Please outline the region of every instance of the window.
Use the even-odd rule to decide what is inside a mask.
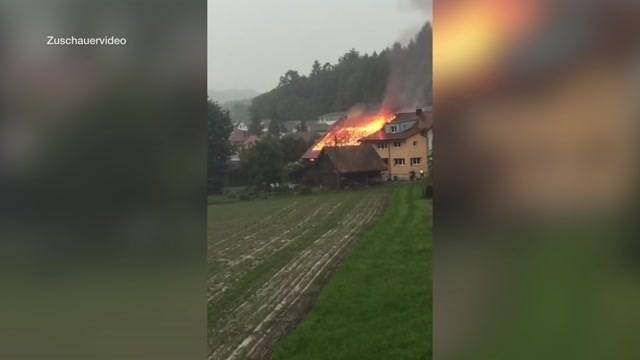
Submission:
[[[394,165],[405,165],[405,159],[403,158],[395,158],[394,161]]]
[[[417,165],[421,164],[421,158],[419,157],[413,157],[415,158],[411,158],[411,165]]]
[[[383,161],[385,165],[388,165],[389,163],[389,159],[387,158],[382,158]]]
[[[398,127],[395,125],[391,125],[390,128],[390,132],[393,133],[397,133],[398,131]]]
[[[388,146],[388,144],[384,143],[378,143],[377,146],[378,149],[386,149]]]
[[[402,143],[400,142],[394,142],[393,145],[395,147],[401,147],[402,145]]]
[[[417,146],[418,144],[418,142],[417,141],[413,141],[413,146]]]

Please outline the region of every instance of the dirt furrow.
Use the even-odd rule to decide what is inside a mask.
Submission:
[[[219,235],[220,240],[215,243],[215,250],[220,249],[225,244],[242,237],[251,232],[257,229],[263,229],[267,225],[272,222],[272,220],[280,217],[287,216],[295,212],[296,208],[303,204],[300,202],[295,202],[283,208],[252,223],[244,226],[239,229],[235,229],[227,234],[224,233],[225,228],[215,229],[213,230],[224,232]]]
[[[356,224],[361,225],[346,228],[346,233],[342,232],[338,236],[328,249],[324,248],[324,253],[317,252],[318,258],[312,263],[311,267],[300,280],[287,284],[289,291],[282,296],[276,299],[275,308],[273,305],[271,311],[256,327],[251,336],[255,343],[251,349],[246,353],[250,359],[265,352],[265,346],[264,342],[268,340],[274,329],[281,325],[281,321],[273,321],[283,317],[281,316],[287,313],[298,304],[301,298],[308,294],[309,289],[313,286],[317,279],[324,274],[326,269],[333,264],[337,257],[341,255],[343,250],[349,245],[355,234],[359,231],[361,226],[366,225],[372,218],[374,214],[375,210],[370,210],[367,215],[355,217],[353,222],[349,222],[347,225],[351,226]],[[287,321],[286,317],[282,320]]]
[[[324,211],[321,216],[315,216],[325,207],[319,207],[313,214],[291,228],[265,242],[264,246],[255,250],[249,249],[245,255],[242,255],[240,260],[232,261],[225,263],[220,270],[209,278],[209,295],[208,300],[210,301],[222,295],[227,287],[263,262],[265,258],[281,250],[289,244],[304,236],[308,233],[319,223],[323,221],[337,210],[337,208],[344,203],[340,202],[334,206],[328,211]],[[268,247],[267,244],[272,245],[277,244],[278,241],[282,241],[279,247]],[[308,224],[312,219],[314,223]],[[289,237],[283,235],[294,235]]]

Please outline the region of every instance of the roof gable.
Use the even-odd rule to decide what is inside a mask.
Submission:
[[[248,132],[238,129],[234,129],[231,133],[229,137],[229,141],[233,143],[244,142],[248,136]]]

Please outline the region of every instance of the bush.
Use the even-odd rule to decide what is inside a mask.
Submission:
[[[429,176],[422,182],[423,186],[423,196],[428,199],[432,199],[433,197],[433,181],[431,176]]]
[[[424,197],[428,199],[432,199],[433,197],[433,186],[430,184],[426,186],[424,193]]]
[[[238,196],[239,200],[244,201],[248,201],[252,198],[247,194],[242,194]]]
[[[312,188],[305,186],[301,186],[299,189],[299,194],[302,195],[311,195],[313,192]]]
[[[223,185],[222,181],[218,178],[210,178],[208,181],[207,186],[207,190],[208,194],[223,194]]]

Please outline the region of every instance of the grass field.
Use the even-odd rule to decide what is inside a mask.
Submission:
[[[275,344],[297,325],[310,308],[322,287],[358,238],[381,217],[393,188],[381,187],[374,189],[335,193],[326,193],[307,196],[287,196],[261,200],[227,203],[215,201],[208,208],[208,317],[209,359],[261,359],[269,356]]]
[[[419,186],[400,186],[395,189],[389,208],[373,228],[364,235],[351,255],[338,269],[327,286],[322,292],[312,311],[300,326],[279,345],[274,358],[281,359],[431,359],[431,308],[432,304],[431,287],[431,204],[422,198]]]

